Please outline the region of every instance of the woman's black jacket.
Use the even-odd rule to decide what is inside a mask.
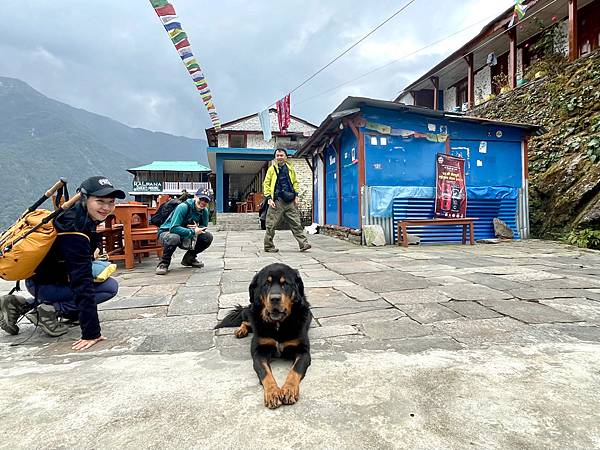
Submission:
[[[92,268],[93,254],[97,246],[98,239],[95,230],[98,223],[89,218],[83,205],[79,203],[54,220],[54,225],[58,233],[56,239],[47,255],[37,268],[32,280],[38,285],[69,285],[73,293],[74,299],[80,310],[79,320],[82,331],[82,339],[91,340],[101,337],[101,332],[95,299],[95,290],[93,284]]]

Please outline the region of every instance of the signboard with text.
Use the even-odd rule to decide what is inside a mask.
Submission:
[[[133,191],[138,192],[163,192],[163,183],[160,181],[133,181]]]
[[[461,158],[439,153],[436,155],[436,185],[435,216],[441,218],[462,218],[466,217],[467,198],[465,178],[465,160]]]

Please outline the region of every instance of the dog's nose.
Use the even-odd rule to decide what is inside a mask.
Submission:
[[[274,303],[279,303],[281,300],[281,294],[275,293],[274,293],[270,295],[271,302]]]

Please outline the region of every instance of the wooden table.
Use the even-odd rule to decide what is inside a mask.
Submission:
[[[134,248],[132,236],[132,227],[148,228],[148,206],[141,204],[137,204],[123,203],[121,204],[117,204],[114,213],[117,221],[123,224],[123,233],[125,260],[125,268],[130,269],[134,267]]]
[[[474,237],[473,222],[478,218],[455,218],[443,219],[438,219],[403,220],[399,220],[397,226],[397,243],[398,245],[402,244],[404,247],[408,247],[407,226],[426,226],[431,225],[438,226],[463,225],[462,244],[466,246],[466,229],[469,225],[469,232],[470,244],[474,246]]]

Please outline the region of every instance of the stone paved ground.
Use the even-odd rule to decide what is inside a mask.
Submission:
[[[71,353],[70,343],[79,336],[77,327],[61,338],[49,339],[37,331],[24,345],[10,346],[30,336],[34,327],[22,321],[19,336],[0,335],[0,448],[230,448],[241,446],[255,448],[600,448],[600,389],[600,253],[537,240],[491,245],[363,248],[319,235],[309,237],[314,249],[300,254],[289,232],[278,232],[279,254],[262,253],[262,231],[216,232],[213,246],[204,255],[205,269],[183,268],[175,261],[167,277],[153,275],[156,261],[149,259],[131,271],[119,270],[120,296],[100,306],[103,333],[109,338],[85,353]],[[213,331],[214,326],[235,304],[248,302],[247,285],[256,271],[275,260],[285,262],[301,271],[314,316],[311,338],[313,363],[302,385],[300,403],[270,411],[262,406],[262,396],[249,355],[249,340],[233,338],[233,329]],[[287,364],[275,363],[277,379],[285,378]]]

